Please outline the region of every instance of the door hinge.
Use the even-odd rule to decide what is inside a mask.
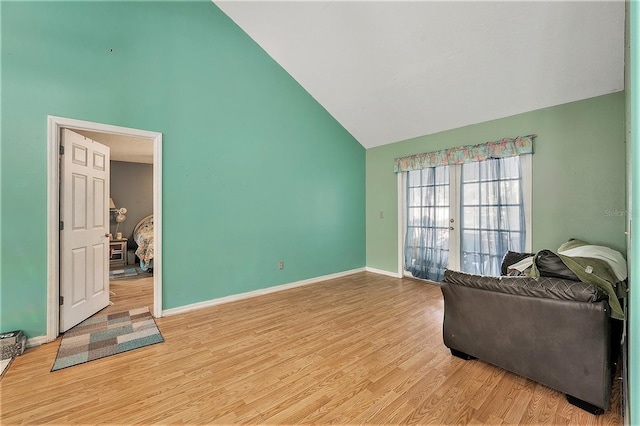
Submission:
[[[62,221],[60,221],[59,231],[60,229],[60,231],[64,230],[64,222]]]
[[[59,153],[60,155],[64,155],[64,147],[65,146],[61,145],[59,147]]]
[[[59,305],[63,305],[64,301],[64,297],[63,296],[59,296]]]

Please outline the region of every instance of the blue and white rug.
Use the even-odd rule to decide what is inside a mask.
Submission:
[[[109,270],[109,279],[112,280],[120,279],[133,278],[137,277],[142,271],[139,267],[136,266],[132,267],[126,267],[121,269]]]

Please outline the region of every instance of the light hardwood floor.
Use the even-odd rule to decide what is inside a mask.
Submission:
[[[567,403],[561,393],[479,361],[464,361],[452,356],[441,340],[443,304],[439,287],[409,279],[397,279],[361,272],[351,276],[156,320],[165,342],[50,373],[60,340],[29,350],[16,359],[0,384],[2,425],[13,424],[387,424],[622,424],[619,379],[615,379],[611,407],[604,415],[594,416]],[[106,309],[115,311],[150,305],[152,287],[148,279],[115,282],[115,305]],[[127,289],[136,296],[127,298]]]

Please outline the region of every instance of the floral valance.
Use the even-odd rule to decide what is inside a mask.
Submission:
[[[426,153],[417,154],[395,159],[394,172],[396,173],[438,166],[454,164],[461,164],[482,161],[491,158],[501,158],[533,153],[533,139],[537,136],[534,134],[531,135],[518,137],[513,139],[507,138],[498,141],[472,145],[451,148],[443,150]]]

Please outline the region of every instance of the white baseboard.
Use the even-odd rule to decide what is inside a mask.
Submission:
[[[184,313],[200,309],[217,305],[241,300],[268,294],[293,288],[303,286],[346,276],[365,271],[365,267],[313,278],[253,291],[223,297],[165,310],[162,311],[162,316],[170,316]]]
[[[395,278],[402,278],[402,275],[397,273],[370,267],[366,267],[365,270],[368,272],[370,272]]]
[[[26,348],[30,348],[42,345],[43,344],[48,342],[46,334],[45,336],[39,336],[27,339]]]

